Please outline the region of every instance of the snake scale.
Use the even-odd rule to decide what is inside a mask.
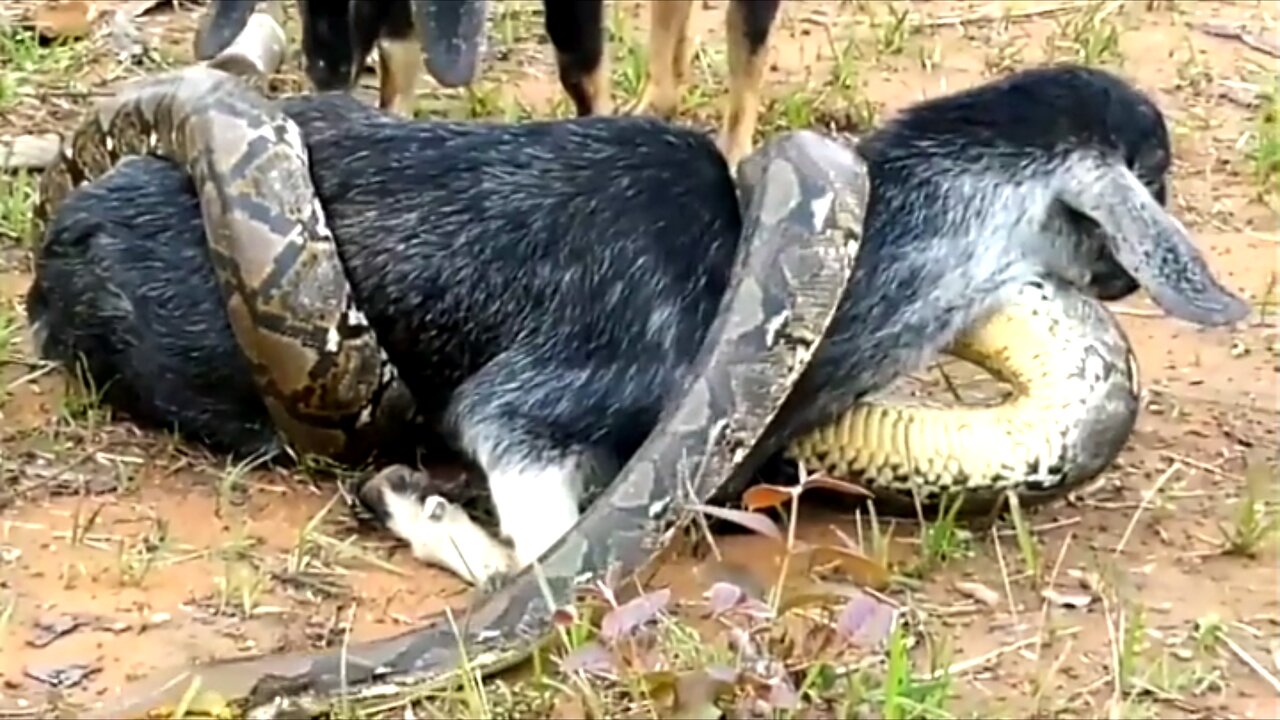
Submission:
[[[731,285],[686,386],[612,485],[544,557],[471,609],[461,627],[470,668],[487,674],[522,660],[551,630],[552,610],[570,602],[581,584],[635,573],[689,520],[686,505],[705,501],[731,479],[786,397],[831,319],[852,271],[867,197],[867,170],[849,144],[801,131],[775,137],[744,162],[739,173],[746,200],[744,230]],[[210,63],[132,83],[100,104],[73,134],[67,150],[42,180],[39,216],[43,220],[76,185],[94,180],[125,155],[156,152],[186,166],[197,187],[215,266],[236,334],[284,441],[295,450],[345,459],[368,452],[380,426],[410,417],[413,405],[352,298],[339,253],[310,180],[305,145],[297,127],[241,76],[241,67],[217,57]],[[961,490],[990,498],[1008,489],[1051,498],[1101,471],[1121,449],[1136,419],[1136,365],[1122,331],[1101,304],[1047,281],[1028,284],[1017,300],[965,333],[950,353],[977,362],[1014,386],[1014,400],[992,407],[929,408],[868,401],[790,446],[792,457],[840,476],[856,477],[884,499]],[[374,682],[436,685],[456,680],[463,657],[451,622],[439,620],[404,635],[327,654],[257,658],[216,664],[143,683],[103,716],[139,716],[177,699],[195,675],[208,688],[255,708],[253,716],[324,709],[343,686]]]

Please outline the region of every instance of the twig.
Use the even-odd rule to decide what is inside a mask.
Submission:
[[[1175,461],[1157,480],[1155,484],[1147,491],[1132,516],[1121,539],[1113,551],[1113,555],[1118,555],[1124,548],[1139,518],[1150,502],[1174,473],[1184,467],[1180,461]]]
[[[1159,453],[1169,459],[1181,462],[1219,477],[1235,481],[1243,481],[1243,477],[1239,475],[1225,471],[1213,465],[1197,460],[1193,458],[1169,451],[1161,450]]]
[[[998,535],[994,524],[991,529],[993,540],[1001,573],[1001,577],[1009,604],[1012,619],[1015,625],[1019,624],[1019,617],[1015,601],[1012,594],[1011,586]]]
[[[1054,4],[1043,4],[1028,8],[1011,11],[999,10],[999,6],[961,15],[953,15],[935,18],[919,19],[915,24],[922,28],[930,28],[954,25],[974,25],[1005,20],[1019,20],[1033,17],[1057,14],[1081,7],[1082,3],[1073,1]]]
[[[1039,637],[1033,636],[1015,642],[988,652],[973,658],[955,663],[944,669],[935,671],[925,676],[925,680],[934,680],[944,676],[953,676],[982,666],[994,659],[1032,644],[1037,641]],[[1081,628],[1077,626],[1061,631],[1060,636],[1069,637],[1080,632]]]
[[[1197,30],[1209,36],[1238,41],[1250,48],[1276,58],[1280,58],[1280,44],[1256,36],[1237,26],[1229,26],[1219,23],[1198,23],[1192,26]]]
[[[1219,635],[1223,641],[1233,653],[1246,665],[1253,670],[1273,688],[1280,695],[1280,679],[1278,679],[1272,674],[1243,648],[1226,634]]]

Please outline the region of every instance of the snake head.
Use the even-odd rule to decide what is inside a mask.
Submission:
[[[459,87],[469,84],[477,74],[480,58],[484,50],[488,0],[411,0],[414,21],[423,51],[427,70],[432,77],[444,87]]]

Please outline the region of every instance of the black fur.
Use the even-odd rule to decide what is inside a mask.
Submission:
[[[606,483],[645,438],[698,349],[727,285],[742,224],[732,181],[720,153],[703,134],[647,118],[592,118],[513,125],[398,122],[341,94],[290,98],[283,105],[307,138],[316,182],[361,306],[432,422],[488,470],[502,463],[580,458],[589,486]],[[748,466],[758,466],[795,437],[932,357],[962,329],[1027,279],[1053,272],[1114,298],[1129,294],[1137,285],[1105,247],[1098,225],[1053,197],[1057,174],[1083,153],[1121,159],[1162,199],[1170,149],[1161,114],[1151,102],[1120,80],[1101,71],[1067,67],[1027,71],[975,89],[915,106],[866,139],[861,149],[871,167],[871,195],[857,270],[827,339]],[[67,362],[82,354],[108,402],[149,425],[170,427],[222,451],[255,452],[272,444],[268,421],[229,328],[207,255],[198,206],[186,174],[163,159],[131,159],[64,202],[40,250],[27,308],[45,356]]]
[[[349,90],[355,85],[377,41],[383,38],[404,41],[414,38],[413,18],[408,0],[319,0],[297,0],[301,21],[305,72],[316,90],[321,92]]]
[[[586,116],[593,113],[593,104],[585,80],[600,69],[605,46],[603,0],[544,0],[544,25],[557,57],[558,77],[563,89],[574,104],[577,115]]]

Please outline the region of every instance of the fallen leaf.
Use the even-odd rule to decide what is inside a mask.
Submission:
[[[762,514],[733,509],[698,504],[690,505],[690,509],[715,517],[733,522],[757,533],[780,541],[784,540],[782,533],[773,521]]]
[[[884,565],[851,548],[829,545],[818,545],[804,547],[797,555],[809,555],[809,567],[836,563],[844,573],[862,585],[878,590],[887,588],[891,580],[891,574]]]
[[[581,672],[608,678],[617,677],[617,665],[611,652],[598,642],[590,641],[576,648],[565,656],[561,662],[561,670],[569,674]]]
[[[707,604],[712,616],[720,615],[734,607],[748,595],[741,588],[731,583],[721,581],[713,584],[704,594]]]
[[[67,39],[80,39],[89,35],[100,8],[94,3],[83,0],[64,0],[60,2],[46,2],[36,7],[31,14],[30,23],[41,36],[50,40]]]
[[[89,622],[86,618],[68,614],[64,614],[55,618],[38,620],[34,624],[35,633],[27,640],[27,644],[33,647],[40,648],[46,647],[57,640],[70,634]]]
[[[1063,593],[1051,588],[1046,588],[1040,592],[1042,597],[1054,604],[1060,607],[1075,608],[1082,608],[1087,607],[1093,600],[1092,595],[1082,594]]]
[[[892,630],[896,615],[896,610],[867,594],[850,599],[841,612],[837,621],[836,628],[841,637],[863,647],[875,647],[887,639]]]
[[[797,492],[797,488],[792,488],[769,484],[758,484],[749,488],[743,493],[741,500],[743,507],[750,512],[756,512],[763,509],[778,507],[790,502]]]
[[[960,593],[965,596],[978,601],[990,607],[998,607],[1002,600],[1000,594],[994,590],[980,583],[963,581],[956,581],[952,586]]]
[[[664,589],[644,594],[627,602],[609,611],[601,622],[600,635],[606,642],[612,642],[621,636],[630,634],[640,627],[655,619],[660,612],[665,609],[671,598],[671,589]]]
[[[24,667],[24,674],[30,678],[57,689],[66,689],[74,687],[80,684],[89,677],[101,671],[101,667],[81,662],[62,666],[40,667]]]
[[[1073,568],[1066,571],[1067,575],[1076,580],[1080,586],[1094,594],[1098,593],[1103,584],[1100,576],[1096,573],[1083,571]]]

